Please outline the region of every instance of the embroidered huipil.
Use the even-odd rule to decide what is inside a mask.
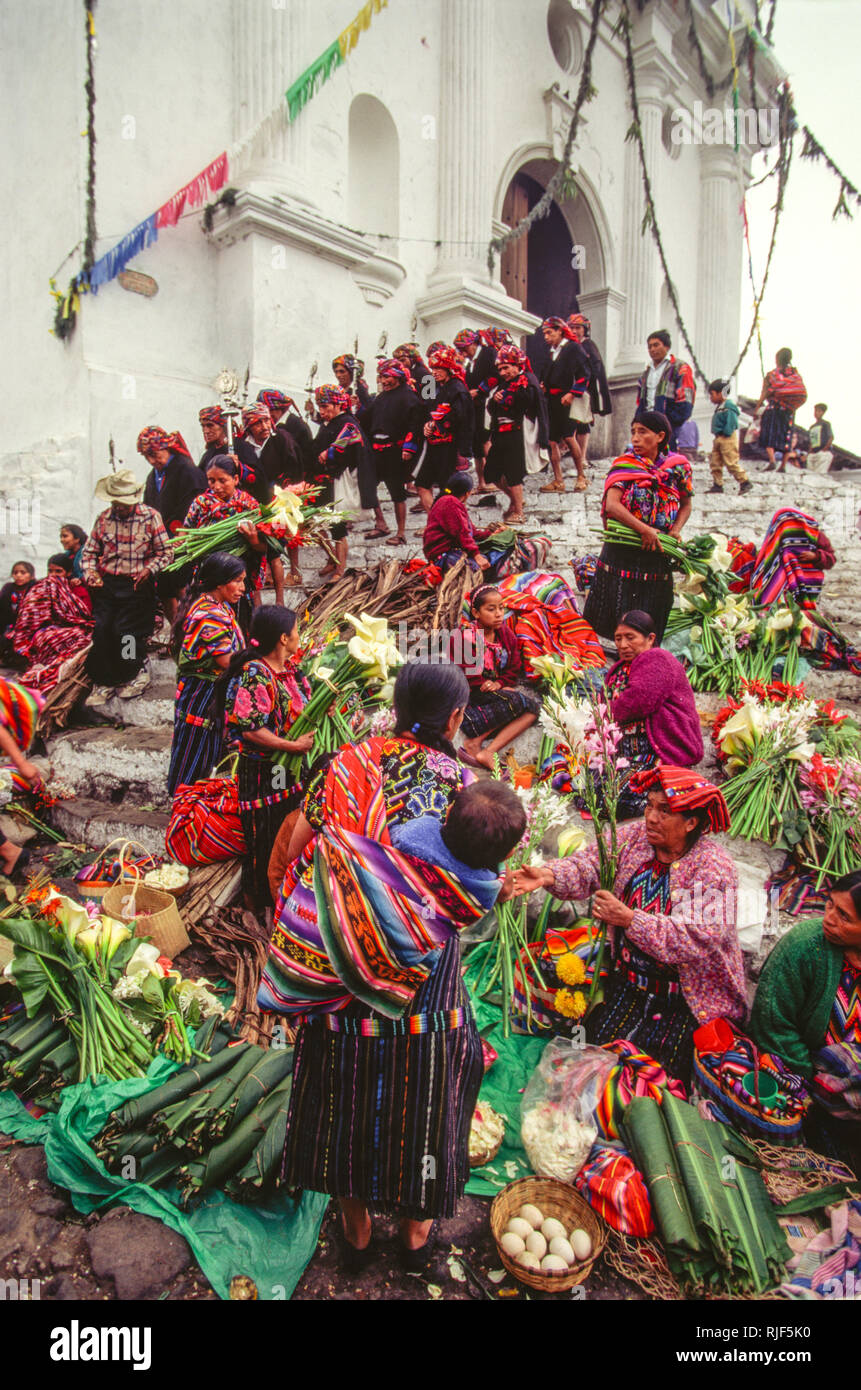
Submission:
[[[660,963],[677,967],[683,996],[700,1023],[721,1016],[738,1020],[744,1017],[746,1010],[743,963],[736,930],[737,873],[730,855],[705,834],[677,861],[670,865],[670,913],[648,912],[637,909],[624,935]],[[593,846],[563,860],[548,861],[547,867],[553,872],[552,894],[562,899],[586,900],[599,886],[597,846]],[[620,899],[631,879],[654,860],[654,850],[647,839],[643,820],[618,827],[619,862],[613,892]]]

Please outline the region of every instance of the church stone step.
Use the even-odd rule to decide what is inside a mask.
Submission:
[[[97,798],[103,805],[115,807],[118,814],[121,804],[127,802],[152,809],[163,809],[168,803],[166,784],[172,735],[172,728],[134,728],[114,729],[106,726],[68,731],[49,740],[48,753],[56,780],[74,789],[79,796]]]
[[[96,800],[84,797],[77,797],[58,803],[53,809],[53,824],[70,842],[100,849],[117,837],[138,841],[149,853],[165,855],[164,839],[168,821],[167,812],[140,810],[127,801],[115,806],[106,806],[104,800]]]

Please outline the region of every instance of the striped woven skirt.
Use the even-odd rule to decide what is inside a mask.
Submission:
[[[673,583],[670,562],[659,552],[652,552],[606,542],[598,559],[583,613],[586,622],[603,638],[612,639],[619,620],[626,612],[636,609],[648,613],[654,622],[657,634],[657,643],[661,642],[673,601]]]
[[[358,1005],[303,1025],[296,1041],[293,1081],[282,1177],[288,1187],[327,1193],[334,1197],[358,1199],[377,1210],[394,1209],[414,1220],[453,1216],[469,1174],[468,1144],[471,1122],[483,1074],[481,1043],[460,973],[460,946],[456,939],[447,943],[435,972],[417,993],[409,1016],[395,1022]]]
[[[180,678],[177,689],[174,719],[174,729],[167,786],[171,797],[180,784],[191,784],[208,776],[221,757],[223,742],[222,722],[215,717],[215,682],[191,675]]]
[[[698,1025],[682,994],[676,969],[663,965],[623,936],[614,972],[606,989],[606,1000],[595,1009],[586,1022],[587,1041],[599,1046],[620,1039],[626,1039],[661,1065],[669,1075],[690,1088],[693,1062],[693,1034]]]
[[[495,732],[525,713],[537,713],[540,709],[540,702],[536,696],[518,688],[513,688],[487,693],[473,692],[463,715],[462,731],[467,738],[481,737]]]
[[[269,861],[277,834],[285,818],[299,803],[303,791],[300,784],[281,789],[276,776],[281,770],[268,758],[255,759],[239,753],[237,772],[239,813],[246,845],[242,874],[242,888],[254,903],[255,911],[261,914],[274,905],[268,878]]]

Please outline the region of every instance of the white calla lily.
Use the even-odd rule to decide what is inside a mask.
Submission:
[[[295,493],[287,489],[282,489],[275,487],[272,506],[277,516],[277,520],[294,536],[298,533],[304,518],[300,500]]]
[[[766,617],[766,627],[768,632],[773,633],[791,628],[794,622],[794,616],[789,608],[781,605]]]
[[[586,841],[586,835],[581,826],[573,825],[559,833],[557,845],[559,857],[564,857],[582,848]]]

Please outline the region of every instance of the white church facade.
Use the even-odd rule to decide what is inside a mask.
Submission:
[[[592,81],[598,95],[584,107],[563,198],[488,270],[488,242],[531,208],[558,167],[582,70],[593,6],[551,0],[388,0],[346,60],[291,123],[262,140],[205,223],[198,209],[131,261],[130,289],[114,280],[83,300],[75,332],[66,343],[49,335],[53,306],[46,283],[83,230],[86,171],[83,38],[79,5],[38,0],[39,25],[29,4],[7,4],[3,18],[8,134],[22,195],[6,203],[7,414],[0,479],[0,505],[39,503],[41,535],[3,534],[0,564],[51,553],[61,521],[92,522],[94,481],[107,470],[111,438],[119,459],[145,477],[135,438],[147,423],[181,430],[195,457],[203,450],[197,410],[218,400],[213,383],[224,366],[247,378],[249,395],[276,385],[303,406],[313,363],[318,383],[332,379],[331,356],[357,348],[372,387],[374,358],[406,340],[449,340],[460,327],[503,326],[525,339],[548,313],[585,312],[607,367],[616,409],[595,440],[594,455],[623,444],[648,332],[666,326],[678,355],[685,356],[651,233],[643,234],[644,194],[637,144],[624,138],[632,122],[616,2],[606,6],[594,51]],[[100,0],[96,13],[95,97],[97,257],[266,114],[291,82],[353,18],[358,0]],[[653,0],[641,12],[631,3],[634,55],[644,149],[666,253],[686,324],[706,372],[725,375],[737,357],[743,256],[740,202],[756,146],[706,138],[702,112],[729,105],[728,95],[709,99],[690,40],[686,5]],[[693,7],[706,64],[718,76],[729,69],[726,5],[697,0]],[[772,113],[782,73],[769,51],[758,53],[756,107]],[[61,287],[80,266],[79,252],[56,275]]]

